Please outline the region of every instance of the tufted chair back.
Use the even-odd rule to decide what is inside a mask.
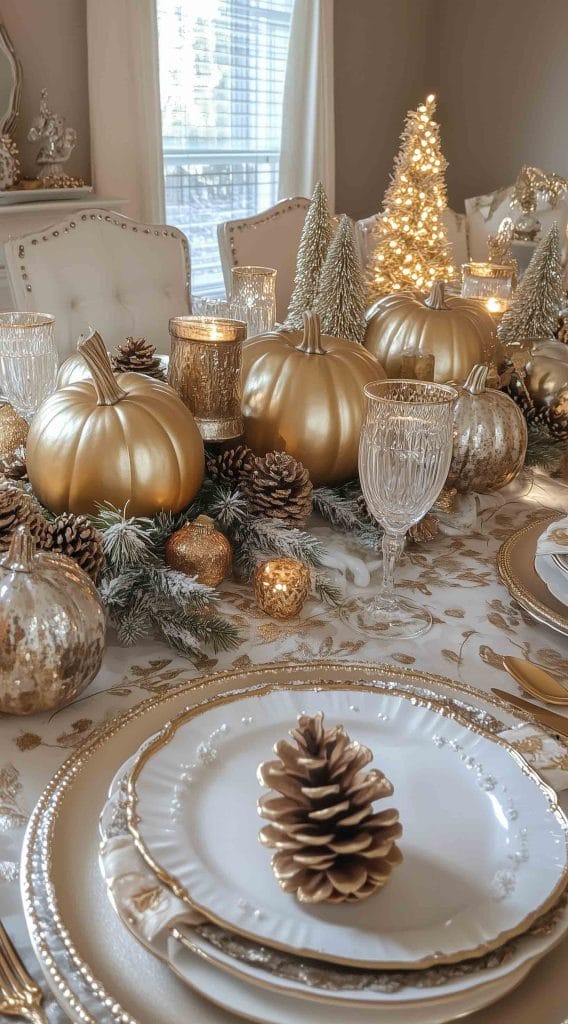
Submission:
[[[111,350],[128,335],[144,336],[162,352],[169,352],[168,320],[172,316],[190,313],[190,260],[188,243],[184,234],[174,227],[142,224],[113,212],[91,209],[72,214],[41,232],[33,232],[5,243],[5,259],[14,306],[18,310],[52,313],[56,319],[56,336],[60,359],[65,359],[75,348],[78,337],[92,327],[98,330]]]
[[[307,198],[297,197],[281,201],[274,206],[256,215],[244,219],[229,221],[219,224],[217,229],[220,254],[227,296],[230,297],[231,281],[231,267],[236,266],[260,266],[271,267],[277,269],[276,288],[276,319],[282,323],[285,318],[293,286],[297,251],[309,202]]]

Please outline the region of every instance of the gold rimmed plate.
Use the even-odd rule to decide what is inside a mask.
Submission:
[[[545,583],[538,575],[535,568],[535,559],[538,540],[550,523],[562,515],[558,512],[551,512],[548,516],[514,532],[502,545],[498,552],[497,563],[500,576],[511,595],[532,618],[568,637],[568,608],[551,593]]]
[[[172,722],[141,752],[128,780],[128,825],[138,849],[157,877],[192,908],[227,930],[284,951],[349,966],[379,969],[421,968],[483,955],[524,930],[558,899],[568,880],[568,824],[553,793],[508,743],[430,700],[401,692],[376,693],[361,685],[330,682],[321,687],[266,688],[251,695],[225,695],[204,708],[192,708]],[[404,859],[380,894],[357,903],[335,906],[301,904],[277,886],[270,867],[270,857],[258,841],[256,767],[302,715],[323,711],[329,724],[343,724],[348,734],[373,750],[376,766],[392,780],[396,792],[389,802],[398,807],[404,831],[400,846]]]

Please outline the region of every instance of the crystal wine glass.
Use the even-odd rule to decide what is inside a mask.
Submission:
[[[0,392],[19,414],[29,421],[33,418],[40,404],[55,390],[58,361],[58,356],[54,335],[55,318],[51,315],[29,312],[0,312]]]
[[[383,527],[383,582],[379,593],[372,598],[356,598],[343,604],[340,615],[352,628],[372,636],[409,638],[420,635],[430,627],[432,619],[428,610],[395,592],[394,574],[408,528],[419,521],[433,505],[446,480],[451,460],[453,436],[453,408],[458,393],[450,386],[410,380],[388,380],[368,384],[364,390],[367,401],[366,413],[359,444],[359,471],[361,487],[369,511]]]

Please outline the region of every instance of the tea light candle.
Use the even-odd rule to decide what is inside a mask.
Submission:
[[[299,560],[282,557],[261,562],[254,573],[253,586],[256,601],[260,609],[272,617],[282,619],[292,618],[300,612],[308,595],[310,586],[310,573],[308,567]]]
[[[429,353],[424,353],[417,350],[413,350],[406,352],[402,351],[399,374],[402,379],[409,379],[432,382],[434,380],[435,358],[433,354]]]
[[[499,320],[509,306],[512,297],[514,268],[510,265],[493,263],[489,262],[471,262],[462,266],[462,297],[479,299],[495,320]]]

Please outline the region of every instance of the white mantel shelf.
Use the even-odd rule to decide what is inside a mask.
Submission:
[[[92,193],[77,199],[31,201],[0,207],[0,310],[11,311],[13,307],[4,261],[3,243],[29,233],[43,231],[64,218],[68,214],[87,209],[102,209],[123,212],[128,203],[127,199],[115,197],[106,198]]]

